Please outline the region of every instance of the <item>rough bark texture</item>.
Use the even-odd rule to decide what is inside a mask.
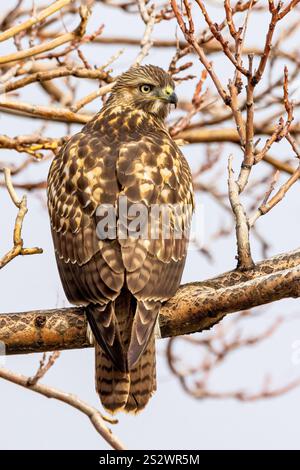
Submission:
[[[265,304],[289,297],[300,297],[300,249],[258,263],[252,269],[245,271],[234,270],[223,274],[215,278],[201,282],[195,282],[181,286],[174,297],[163,306],[160,316],[160,330],[162,338],[197,332],[210,328],[217,323],[227,314]],[[5,344],[6,354],[17,354],[90,347],[86,330],[87,324],[83,308],[76,307],[62,309],[0,314],[0,341]]]

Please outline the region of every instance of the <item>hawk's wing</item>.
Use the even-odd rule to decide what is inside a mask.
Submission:
[[[112,359],[115,364],[124,364],[124,353],[113,308],[106,308],[107,304],[118,296],[124,283],[124,267],[121,255],[120,246],[116,240],[100,243],[96,230],[96,212],[99,204],[115,204],[119,190],[115,174],[117,151],[113,152],[111,148],[102,144],[87,128],[80,133],[73,136],[53,162],[48,176],[48,204],[53,238],[58,268],[65,292],[70,302],[75,304],[86,305],[91,303],[103,306],[103,311],[97,318],[97,328],[93,328],[94,333],[98,331],[97,340]]]
[[[135,364],[144,350],[154,327],[161,303],[173,296],[179,286],[186,258],[188,238],[194,204],[193,197],[192,179],[188,165],[176,144],[172,141],[168,134],[160,132],[157,136],[145,137],[140,138],[138,142],[131,142],[121,147],[117,163],[117,176],[122,189],[122,195],[126,196],[128,203],[128,238],[118,240],[121,246],[122,257],[126,272],[126,286],[138,301],[132,329],[131,339],[128,354],[129,369]],[[132,204],[137,204],[146,208],[147,236],[136,238],[130,230],[130,208]],[[162,209],[164,215],[157,216],[157,209]]]

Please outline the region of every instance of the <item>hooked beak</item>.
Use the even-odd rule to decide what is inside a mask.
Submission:
[[[169,94],[168,101],[170,104],[174,104],[176,109],[178,101],[178,98],[175,92],[173,92],[170,96]]]
[[[172,87],[168,86],[162,90],[159,91],[157,95],[157,97],[163,101],[167,102],[169,104],[174,104],[176,109],[176,107],[178,102],[178,98]]]

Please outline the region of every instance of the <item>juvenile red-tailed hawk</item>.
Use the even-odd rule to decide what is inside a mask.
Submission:
[[[193,190],[189,167],[179,148],[170,136],[164,122],[172,103],[177,104],[173,78],[159,67],[149,65],[132,67],[118,78],[110,96],[100,112],[77,134],[70,139],[55,158],[50,169],[48,179],[48,204],[54,245],[59,272],[66,295],[71,303],[86,306],[87,318],[95,338],[96,364],[96,389],[105,408],[112,413],[120,409],[130,412],[136,412],[144,408],[156,387],[154,328],[162,303],[174,295],[180,283],[186,257],[189,229],[193,208]],[[133,229],[150,221],[151,207],[166,207],[169,214],[169,232],[165,236],[165,219],[160,213],[155,231],[151,224],[137,236]],[[147,211],[136,225],[131,210],[135,204]],[[102,223],[108,215],[108,208],[113,208],[114,221],[108,222],[107,236],[103,236]],[[120,197],[127,200],[127,212],[121,216]]]

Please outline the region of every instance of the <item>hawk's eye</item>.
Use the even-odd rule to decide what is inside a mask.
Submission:
[[[151,92],[153,88],[153,85],[148,84],[144,84],[140,86],[140,90],[143,94],[147,94]]]

